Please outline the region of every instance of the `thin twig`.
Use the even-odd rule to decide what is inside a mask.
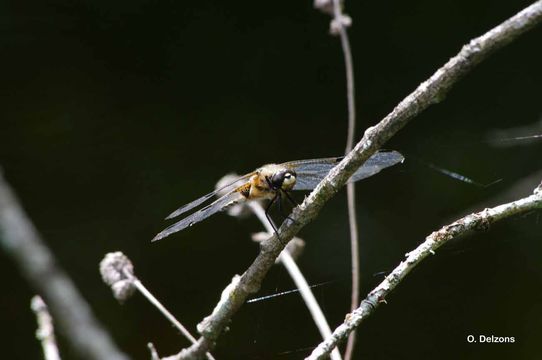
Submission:
[[[351,245],[351,272],[352,276],[351,281],[351,302],[350,311],[352,311],[359,305],[360,283],[360,273],[359,240],[359,234],[357,220],[357,214],[355,200],[355,184],[351,182],[347,184],[347,201],[348,215]],[[356,333],[354,330],[349,336],[343,359],[348,360],[352,359],[356,338]]]
[[[133,280],[134,285],[142,295],[148,299],[151,304],[152,304],[182,333],[184,337],[194,344],[196,340],[184,326],[163,306],[156,297],[154,297],[141,282],[139,279],[135,278]]]
[[[288,250],[284,249],[281,253],[278,259],[288,272],[299,291],[323,339],[331,336],[331,329],[310,287],[298,266]],[[265,215],[265,211],[264,210],[259,202],[249,202],[248,204],[254,213],[264,226],[269,234],[273,234],[274,230]],[[339,351],[336,347],[331,353],[331,359],[336,360],[342,359]]]
[[[72,281],[57,263],[53,254],[46,245],[29,219],[24,212],[14,193],[0,175],[0,245],[7,254],[12,257],[27,280],[45,300],[58,327],[81,359],[110,360],[124,360],[128,357],[118,349],[107,332],[103,329],[94,316],[90,307],[77,290]]]
[[[156,349],[153,343],[148,343],[147,346],[150,352],[151,356],[151,360],[160,360],[160,358]]]
[[[36,295],[31,299],[31,308],[35,314],[37,319],[38,327],[36,334],[36,336],[41,343],[45,360],[61,360],[59,353],[54,332],[53,320],[47,308],[47,306],[40,296]]]
[[[134,291],[137,290],[169,320],[181,333],[181,334],[193,344],[196,344],[197,341],[189,332],[162,304],[143,284],[135,275],[133,264],[129,258],[121,252],[112,252],[106,254],[100,263],[99,268],[103,281],[112,288],[114,297],[121,302],[124,302],[133,295]],[[152,357],[156,356],[153,345],[150,343],[148,344]],[[211,353],[206,354],[208,360],[215,360]]]
[[[318,360],[327,358],[331,350],[354,329],[358,327],[385,299],[388,294],[395,289],[413,268],[430,255],[434,255],[437,249],[449,241],[471,231],[485,231],[494,223],[503,219],[538,209],[542,209],[542,182],[532,195],[521,199],[492,208],[487,208],[479,212],[468,215],[438,230],[427,236],[425,241],[414,250],[406,254],[406,260],[401,262],[366,298],[357,309],[347,316],[345,322],[335,329],[333,335],[320,344],[306,360]]]
[[[150,293],[147,289],[141,282],[138,278],[134,277],[133,281],[134,285],[142,295],[148,299],[170,322],[182,333],[184,337],[188,339],[191,343],[196,344],[197,341],[183,325],[167,310],[152,293]],[[215,360],[213,356],[209,353],[205,354],[209,360]]]
[[[342,20],[344,17],[340,0],[333,0],[333,13],[335,26],[340,37],[345,66],[348,116],[348,127],[345,154],[348,154],[352,150],[354,141],[356,118],[355,89],[353,59],[348,34],[345,26]],[[359,237],[357,218],[355,188],[354,182],[347,183],[347,204],[350,236],[351,248],[351,301],[350,312],[358,307],[359,303],[360,281]],[[345,360],[349,360],[352,358],[355,345],[356,335],[355,330],[349,336],[344,356]]]
[[[324,204],[336,194],[354,172],[388,140],[410,121],[428,107],[443,100],[446,94],[461,78],[492,53],[508,44],[539,23],[542,19],[542,0],[540,0],[463,47],[460,52],[398,104],[394,110],[375,126],[366,130],[364,136],[351,152],[324,178],[316,188],[291,215],[294,221],[288,220],[283,223],[279,230],[281,241],[275,236],[261,243],[261,250],[257,257],[242,276],[226,288],[220,301],[211,314],[198,325],[198,329],[202,335],[197,344],[186,350],[195,356],[192,358],[203,357],[206,350],[214,348],[216,341],[233,316],[244,303],[248,296],[257,292],[263,279],[289,240],[317,216]]]

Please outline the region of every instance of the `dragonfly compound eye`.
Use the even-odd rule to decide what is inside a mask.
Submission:
[[[274,189],[278,189],[282,188],[284,190],[289,190],[295,183],[295,173],[289,170],[283,170],[285,171],[280,171],[274,174],[271,178],[271,184]]]
[[[282,174],[282,181],[281,186],[283,190],[291,190],[294,185],[295,185],[296,179],[296,175],[295,173],[291,171],[287,171]]]

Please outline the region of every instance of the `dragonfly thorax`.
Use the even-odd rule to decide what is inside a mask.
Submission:
[[[296,179],[297,175],[295,171],[289,167],[277,164],[269,164],[264,166],[257,170],[257,176],[260,187],[266,187],[273,195],[276,191],[281,190],[288,191],[292,190],[296,183]]]

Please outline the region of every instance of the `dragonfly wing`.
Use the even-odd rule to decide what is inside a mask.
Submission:
[[[249,177],[254,173],[250,173],[240,177],[233,181],[228,183],[225,185],[218,188],[214,191],[203,196],[189,203],[182,206],[166,217],[166,219],[171,219],[176,217],[198,206],[207,201],[221,191],[229,187],[234,185],[240,181]]]
[[[232,191],[208,205],[175,223],[165,229],[155,236],[152,241],[157,241],[166,237],[176,232],[180,231],[205,219],[218,212],[226,210],[227,208],[247,199],[240,193],[236,190]]]
[[[333,166],[329,166],[329,168],[324,176],[319,175],[319,173],[298,173],[296,179],[296,183],[293,190],[313,190],[321,181]]]
[[[294,190],[313,190],[337,163],[341,161],[342,157],[328,158],[308,160],[296,161],[284,164],[295,170],[297,174],[296,183]],[[404,157],[399,153],[395,151],[381,151],[376,153],[366,161],[364,165],[357,170],[352,176],[349,181],[353,182],[361,180],[374,175],[384,169],[403,161]]]
[[[355,182],[369,177],[376,174],[382,170],[404,161],[404,157],[399,152],[395,151],[381,151],[374,154],[354,173],[350,179],[351,182]]]
[[[333,167],[341,161],[342,157],[331,157],[329,158],[325,158],[293,161],[281,164],[295,171],[297,175],[296,178],[296,183],[293,190],[313,190],[319,182],[326,176]]]

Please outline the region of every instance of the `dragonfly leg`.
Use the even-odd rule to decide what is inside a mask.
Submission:
[[[292,198],[288,191],[284,191],[283,189],[283,191],[286,196],[286,197],[290,202],[293,206],[297,206],[300,204],[296,202],[295,199]]]
[[[278,230],[270,216],[269,211],[274,202],[279,198],[278,192],[277,195],[275,195],[266,207],[265,210],[265,215],[268,221],[272,227],[278,239],[282,242],[278,233]]]
[[[287,191],[282,190],[281,192],[286,196],[286,198],[294,207],[299,205],[290,195]],[[291,217],[289,215],[285,215],[281,207],[281,202],[279,201],[279,210],[284,218],[284,219],[288,219],[295,223],[296,223],[296,220],[295,220]],[[281,199],[280,195],[279,197],[279,200]]]

